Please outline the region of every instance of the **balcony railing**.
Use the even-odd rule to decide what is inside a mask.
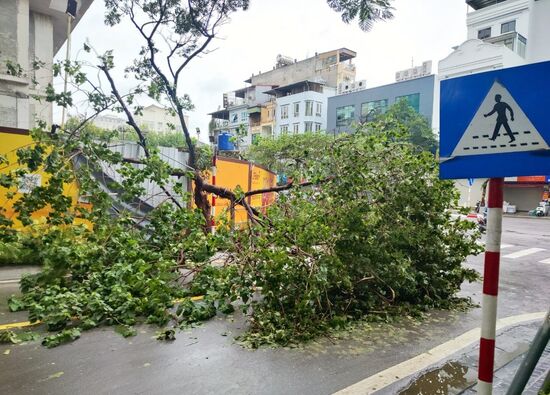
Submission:
[[[507,47],[511,50],[517,53],[521,57],[525,58],[526,54],[527,39],[520,34],[516,32],[510,32],[494,37],[490,37],[484,40],[485,41],[490,43],[503,45]]]

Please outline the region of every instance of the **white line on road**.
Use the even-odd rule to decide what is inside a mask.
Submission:
[[[531,248],[527,249],[521,250],[511,254],[505,256],[502,258],[514,259],[534,254],[540,252],[545,251],[545,249],[541,248]]]
[[[0,285],[3,284],[9,284],[18,283],[21,281],[18,279],[12,279],[8,280],[0,280]]]
[[[371,394],[396,382],[399,380],[421,371],[439,362],[443,359],[459,351],[469,345],[479,340],[480,328],[478,327],[463,334],[426,352],[401,363],[391,367],[337,392],[333,395],[358,395]],[[542,319],[546,316],[546,312],[540,312],[528,314],[518,315],[504,318],[497,321],[497,330],[510,326],[530,321]]]
[[[540,261],[540,263],[549,264],[550,264],[550,258],[548,259],[547,259]]]
[[[514,247],[515,246],[511,244],[507,244],[503,243],[500,247],[501,249]]]

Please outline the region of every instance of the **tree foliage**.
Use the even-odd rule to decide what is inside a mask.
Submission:
[[[391,6],[392,0],[327,0],[330,7],[341,14],[342,19],[345,23],[349,23],[358,18],[358,23],[360,28],[365,31],[369,31],[377,21],[386,20],[393,18],[393,9]]]
[[[238,260],[243,266],[242,287],[249,286],[250,332],[244,337],[254,345],[265,343],[287,343],[297,339],[304,340],[333,327],[338,327],[364,316],[391,316],[399,312],[417,312],[429,308],[448,308],[458,301],[454,297],[464,280],[476,280],[477,273],[460,265],[467,256],[480,251],[472,223],[451,219],[449,210],[456,204],[458,196],[451,182],[439,180],[437,163],[432,154],[418,151],[414,145],[404,142],[406,136],[387,123],[378,122],[364,127],[361,131],[337,139],[321,158],[312,155],[305,165],[308,179],[323,181],[315,187],[291,190],[268,210],[269,226],[254,227],[252,232],[235,234]],[[252,300],[254,287],[261,287],[261,300]]]

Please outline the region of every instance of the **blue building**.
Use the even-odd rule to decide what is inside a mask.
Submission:
[[[436,88],[435,74],[429,76],[398,82],[386,85],[331,97],[328,100],[327,133],[333,133],[350,132],[352,123],[361,123],[367,121],[377,114],[385,112],[388,108],[399,100],[404,99],[418,112],[426,117],[430,123],[434,125],[438,122],[433,122]]]

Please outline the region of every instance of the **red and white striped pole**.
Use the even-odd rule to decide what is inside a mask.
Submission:
[[[216,195],[212,194],[211,203],[211,225],[210,223],[212,233],[215,233],[216,229],[215,217],[216,211]],[[216,186],[216,175],[217,171],[216,162],[216,154],[214,154],[212,160],[212,166],[211,170],[212,176],[212,185]]]
[[[482,319],[478,374],[478,394],[484,395],[488,395],[492,394],[492,390],[494,363],[498,289],[499,277],[500,253],[502,226],[503,188],[503,178],[491,178],[489,184],[489,193],[488,200],[486,248],[484,266],[482,310]]]

